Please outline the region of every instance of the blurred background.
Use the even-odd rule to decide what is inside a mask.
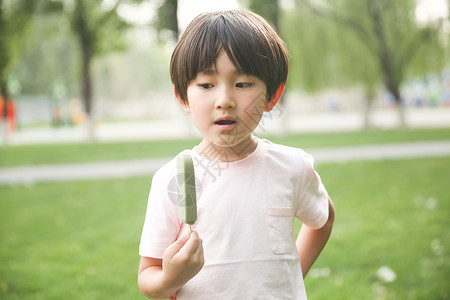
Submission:
[[[58,1],[2,0],[1,4],[0,71],[1,93],[0,107],[2,119],[2,144],[21,144],[33,142],[81,141],[136,139],[148,139],[166,137],[181,137],[195,133],[174,101],[168,68],[170,56],[178,37],[190,21],[200,12],[237,8],[248,8],[264,16],[286,42],[291,55],[291,65],[287,90],[280,109],[286,114],[283,124],[274,125],[272,129],[281,132],[347,129],[383,128],[401,126],[424,126],[424,119],[435,125],[449,124],[450,89],[449,42],[450,31],[449,6],[447,0],[349,1],[318,1],[296,0],[172,1],[151,0]]]
[[[330,241],[306,279],[307,294],[312,299],[450,299],[448,280],[450,273],[450,194],[448,190],[450,161],[450,0],[144,0],[0,0],[0,299],[143,299],[137,287],[138,246],[152,174],[163,164],[182,150],[198,144],[200,137],[189,118],[178,105],[173,95],[169,72],[170,57],[178,38],[192,19],[201,12],[239,8],[249,9],[263,16],[283,38],[290,52],[290,70],[285,95],[273,111],[264,115],[255,133],[281,144],[303,148],[315,156],[317,169],[336,206],[337,216]],[[296,223],[294,230],[297,234],[302,224]]]

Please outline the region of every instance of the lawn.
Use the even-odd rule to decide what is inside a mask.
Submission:
[[[190,140],[175,140],[117,143],[72,144],[38,145],[18,146],[0,147],[0,167],[24,165],[30,165],[49,164],[115,160],[173,156],[184,149],[191,148],[199,142],[199,140]],[[410,129],[378,130],[357,132],[335,133],[305,134],[298,134],[281,137],[266,137],[274,142],[302,148],[308,148],[355,145],[405,142],[416,141],[450,140],[450,128],[442,128],[440,129]]]
[[[450,157],[441,158],[317,165],[318,170],[335,203],[337,215],[331,239],[306,281],[309,299],[449,299],[450,259],[449,255],[450,239],[450,193],[448,189],[448,172],[450,165]],[[137,288],[138,245],[145,212],[146,200],[151,177],[58,183],[43,183],[25,186],[0,186],[0,299],[77,299],[143,299]],[[391,282],[377,275],[377,270],[384,266],[395,272],[395,280]],[[300,230],[297,222],[294,230]]]
[[[450,157],[445,158],[371,162],[354,162],[343,165],[335,164],[319,165],[317,169],[322,176],[326,186],[335,203],[337,214],[332,238],[315,266],[320,272],[316,272],[317,278],[307,278],[306,284],[311,299],[450,299],[450,291],[448,283],[450,276],[450,230],[450,199],[448,170],[450,166]],[[389,268],[396,274],[396,281],[386,282],[377,276],[377,270],[385,266]]]

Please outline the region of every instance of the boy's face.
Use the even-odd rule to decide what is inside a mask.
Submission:
[[[252,142],[251,134],[259,124],[264,111],[270,111],[278,99],[273,99],[269,102],[266,95],[267,89],[266,85],[260,78],[238,72],[226,53],[222,51],[217,58],[215,68],[197,74],[196,78],[188,85],[187,92],[188,103],[183,106],[186,112],[190,113],[195,125],[206,140],[220,147],[231,147]]]

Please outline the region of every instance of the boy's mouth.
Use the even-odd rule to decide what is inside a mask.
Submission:
[[[228,125],[235,124],[236,122],[235,120],[229,119],[225,119],[223,120],[219,120],[215,122],[215,124],[220,125]]]
[[[229,118],[225,117],[227,118],[218,119],[215,123],[216,128],[217,128],[221,131],[229,131],[234,129],[237,124],[237,122],[231,118]]]

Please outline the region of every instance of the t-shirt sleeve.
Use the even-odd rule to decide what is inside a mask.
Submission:
[[[323,184],[319,175],[314,168],[314,160],[312,156],[304,152],[302,153],[303,169],[303,174],[298,195],[297,203],[296,216],[303,224],[313,229],[318,229],[324,226],[328,218],[329,211],[328,198],[328,194]]]
[[[139,249],[139,255],[142,256],[162,259],[165,249],[173,243],[177,238],[179,234],[181,226],[178,217],[176,203],[174,203],[169,195],[170,192],[168,188],[170,181],[170,173],[165,170],[159,170],[153,177],[149,195],[146,213]]]

